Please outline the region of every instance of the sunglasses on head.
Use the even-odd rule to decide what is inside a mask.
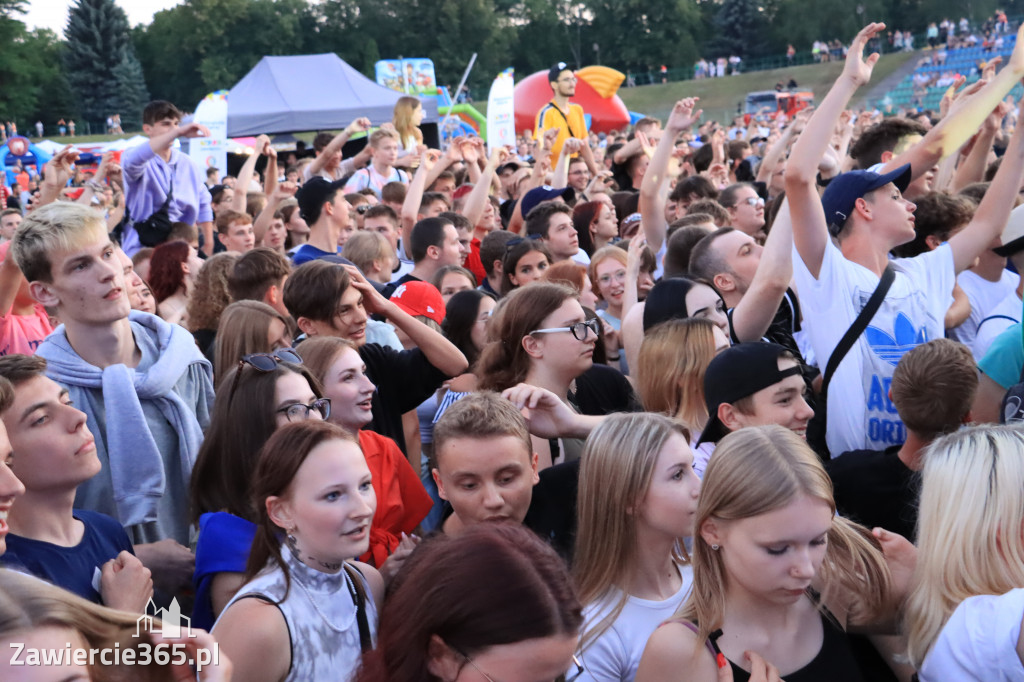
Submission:
[[[267,353],[256,353],[243,356],[239,362],[228,398],[229,405],[238,386],[243,367],[248,364],[257,371],[264,373],[273,371],[280,362],[297,365],[302,364],[302,357],[292,348],[283,348]]]

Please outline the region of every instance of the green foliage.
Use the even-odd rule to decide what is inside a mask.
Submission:
[[[133,51],[128,48],[121,62],[113,69],[112,74],[115,84],[115,111],[121,112],[122,129],[136,131],[142,128],[142,111],[150,99],[146,86],[142,68]]]
[[[77,0],[70,10],[67,28],[65,32],[64,72],[83,117],[91,123],[101,125],[106,117],[115,113],[124,113],[117,110],[117,85],[112,75],[115,68],[122,63],[130,47],[128,20],[124,11],[111,0]]]
[[[587,3],[594,18],[590,28],[593,42],[598,42],[602,55],[607,55],[605,63],[621,70],[637,70],[656,69],[662,65],[691,65],[698,57],[697,49],[702,23],[698,7],[688,0],[591,0]]]
[[[764,5],[756,0],[723,0],[713,20],[715,36],[710,45],[710,55],[716,57],[727,57],[735,55],[745,58],[761,57],[768,53],[767,31],[769,26],[769,14],[765,9]]]

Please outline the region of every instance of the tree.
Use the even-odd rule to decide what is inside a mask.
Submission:
[[[116,85],[115,97],[113,111],[120,112],[122,116],[122,129],[127,130],[141,130],[142,122],[141,115],[143,110],[150,99],[141,65],[135,56],[134,51],[130,48],[125,51],[124,59],[113,70],[112,75]]]
[[[700,11],[696,4],[688,0],[589,0],[588,5],[592,14],[591,39],[584,43],[598,42],[606,64],[624,71],[628,69],[641,70],[662,65],[689,67],[697,58],[696,46],[702,33]]]
[[[76,0],[76,4],[71,7],[65,37],[64,65],[66,77],[79,106],[83,118],[101,130],[106,117],[114,113],[128,114],[117,109],[118,98],[116,81],[112,73],[125,60],[127,51],[130,46],[128,21],[124,11],[111,0]]]
[[[715,36],[709,47],[714,56],[730,56],[735,55],[745,58],[764,56],[767,50],[769,25],[762,4],[755,0],[724,0],[715,15],[713,23]]]

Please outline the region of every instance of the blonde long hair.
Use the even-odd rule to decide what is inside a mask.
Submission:
[[[917,531],[918,551],[913,588],[905,609],[909,656],[914,666],[919,668],[951,614],[968,597],[979,595],[1001,595],[1024,584],[1024,539],[1020,530],[1024,512],[1024,431],[1018,426],[982,426],[967,428],[935,440],[925,452]]]
[[[890,602],[890,575],[878,544],[867,529],[836,516],[831,482],[817,456],[803,439],[784,427],[771,425],[745,428],[728,435],[719,442],[705,472],[695,524],[692,557],[694,581],[690,596],[678,615],[698,624],[699,652],[711,632],[722,627],[728,579],[721,553],[712,550],[699,531],[708,519],[729,521],[755,517],[782,508],[800,496],[806,495],[826,502],[834,515],[828,533],[826,554],[817,576],[822,586],[821,603],[826,605],[838,595],[851,594],[858,598],[852,613],[856,617],[870,617],[881,613]]]
[[[40,627],[68,628],[79,633],[91,649],[110,649],[133,650],[137,661],[142,659],[140,647],[154,644],[147,632],[135,635],[141,619],[135,614],[119,611],[95,604],[45,582],[17,572],[0,568],[0,638],[16,641],[18,635]],[[168,681],[176,679],[169,668],[153,664],[146,666],[89,666],[90,679],[100,682],[117,680]],[[159,619],[154,619],[154,626],[160,623]]]
[[[714,323],[702,318],[689,318],[681,320],[672,320],[656,326],[646,334],[641,345],[635,379],[637,391],[646,410],[663,414],[678,420],[693,432],[700,432],[705,426],[709,417],[704,397],[704,376],[708,366],[715,355]]]
[[[672,435],[677,434],[687,439],[685,428],[665,416],[649,413],[609,415],[588,437],[581,459],[577,513],[577,530],[574,560],[574,574],[581,603],[587,605],[599,600],[628,583],[636,568],[637,546],[637,511],[647,495],[659,453]],[[613,609],[596,624],[588,623],[581,637],[581,651],[598,638],[614,623],[630,596],[622,591]],[[672,558],[679,564],[689,563],[689,557],[682,543],[677,543]]]
[[[403,148],[410,137],[414,138],[416,144],[422,144],[423,140],[422,131],[411,122],[414,114],[417,109],[422,107],[422,103],[417,97],[409,96],[401,96],[394,106],[393,119],[394,126],[400,137],[400,142]]]

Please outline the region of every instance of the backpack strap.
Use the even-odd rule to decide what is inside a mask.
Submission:
[[[821,390],[821,394],[827,397],[828,388],[832,377],[843,359],[866,328],[878,310],[896,276],[891,264],[887,264],[878,284],[864,307],[843,336],[830,356],[826,366]]]
[[[365,653],[373,649],[373,645],[367,615],[367,596],[363,582],[363,574],[358,568],[346,561],[343,566],[350,579],[349,590],[357,609],[357,618],[361,647],[361,651]]]

